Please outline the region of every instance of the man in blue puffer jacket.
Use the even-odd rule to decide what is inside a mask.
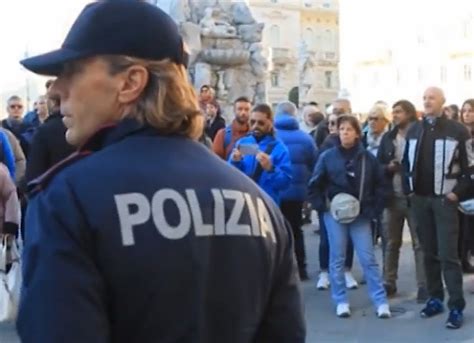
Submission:
[[[273,113],[271,108],[265,104],[260,104],[253,108],[250,119],[250,127],[251,133],[237,141],[234,149],[229,159],[229,163],[236,167],[252,179],[274,200],[276,204],[280,204],[281,195],[290,185],[292,171],[290,158],[288,150],[284,143],[275,137],[273,126]]]
[[[307,185],[315,164],[317,155],[317,151],[314,140],[306,133],[300,129],[296,118],[297,110],[296,106],[291,102],[286,101],[281,103],[277,107],[275,120],[276,136],[285,143],[289,151],[292,168],[292,178],[290,186],[281,194],[280,198],[281,202],[280,207],[285,217],[291,225],[295,241],[295,251],[301,279],[304,280],[308,279],[306,268],[306,258],[303,233],[302,230],[302,210],[303,204],[307,199],[308,188]]]

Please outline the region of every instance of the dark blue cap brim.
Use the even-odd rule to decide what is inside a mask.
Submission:
[[[20,62],[25,68],[35,73],[43,75],[54,76],[58,76],[62,71],[65,63],[84,58],[89,56],[83,52],[79,52],[71,50],[65,48],[61,48],[61,49],[53,51],[40,55],[25,59]]]

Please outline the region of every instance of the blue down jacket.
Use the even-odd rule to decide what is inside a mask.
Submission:
[[[253,135],[247,135],[239,140],[235,146],[238,147],[241,145],[250,144],[258,144],[260,151],[265,152],[268,144],[273,144],[274,148],[270,154],[271,159],[274,167],[272,171],[263,171],[259,179],[255,181],[277,204],[280,204],[281,194],[290,186],[292,170],[290,156],[287,148],[284,143],[272,135],[268,135],[264,137],[258,143]],[[229,158],[229,162],[240,170],[245,174],[250,177],[253,175],[259,163],[256,159],[256,155],[244,155],[241,161],[237,162],[232,161],[232,153]]]
[[[305,132],[299,129],[299,124],[295,117],[285,114],[276,115],[275,121],[276,135],[287,147],[289,151],[292,168],[292,178],[291,183],[288,189],[282,192],[280,198],[281,200],[298,201],[306,201],[308,192],[308,182],[310,178],[316,162],[317,152],[314,140]]]

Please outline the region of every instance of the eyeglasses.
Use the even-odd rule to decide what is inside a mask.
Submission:
[[[250,125],[252,126],[256,124],[259,126],[263,126],[267,123],[265,121],[259,120],[258,121],[253,119],[250,120]]]
[[[337,121],[329,121],[329,126],[336,126],[337,125]]]
[[[15,104],[13,104],[8,107],[11,109],[22,109],[23,107],[23,105]]]
[[[381,118],[377,117],[370,117],[369,116],[368,121],[377,121]]]

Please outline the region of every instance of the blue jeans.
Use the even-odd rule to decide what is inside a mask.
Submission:
[[[320,232],[319,255],[320,271],[329,271],[329,244],[328,240],[327,231],[324,219],[324,212],[318,212],[319,224]],[[345,262],[345,267],[348,271],[352,269],[354,251],[352,242],[349,238],[347,246]]]
[[[349,224],[341,224],[336,221],[330,213],[325,213],[324,218],[328,234],[330,249],[330,266],[329,271],[331,286],[331,292],[333,300],[336,304],[345,303],[349,303],[347,293],[344,274],[345,270],[344,266],[347,243],[349,236],[351,237],[355,251],[358,257],[366,279],[370,298],[376,307],[385,304],[389,304],[387,298],[379,268],[375,258],[370,221],[366,219],[359,217],[353,222]]]

